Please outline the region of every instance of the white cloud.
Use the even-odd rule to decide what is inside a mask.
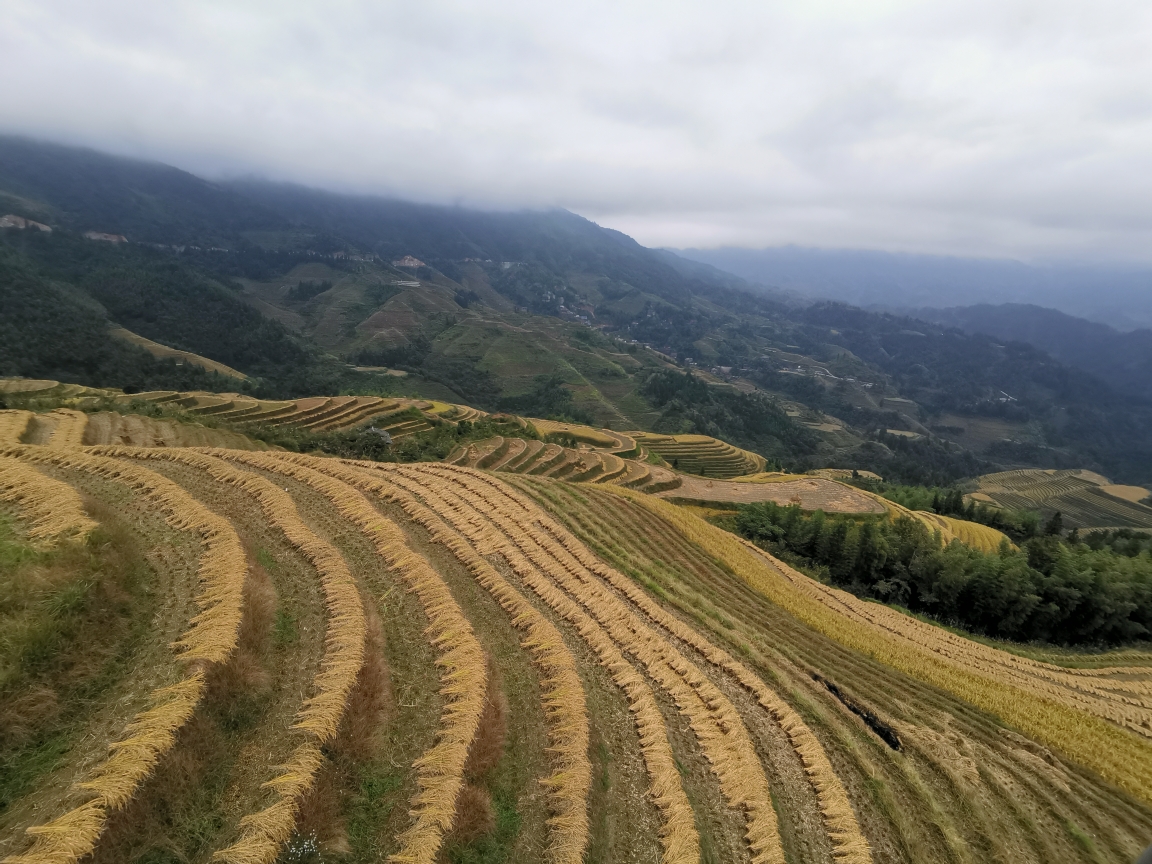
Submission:
[[[0,128],[162,160],[211,176],[253,173],[333,188],[479,206],[564,206],[656,245],[803,243],[1018,257],[1152,258],[1152,5],[1136,0],[1088,4],[1066,0],[867,0],[730,3],[306,3],[7,0],[0,39]]]

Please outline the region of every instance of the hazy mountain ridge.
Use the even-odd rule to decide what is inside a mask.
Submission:
[[[848,249],[820,249],[788,246],[762,249],[723,248],[674,250],[680,255],[728,271],[757,284],[793,292],[812,300],[835,300],[867,308],[894,310],[1009,302],[1040,305],[1125,330],[1152,326],[1152,267],[1068,263],[1032,265],[1010,260],[966,258]]]
[[[916,317],[975,333],[983,333],[1000,339],[1024,342],[1045,351],[1062,362],[1095,375],[1117,391],[1152,402],[1152,330],[1144,329],[1122,332],[1103,324],[1071,316],[1056,310],[1029,304],[979,304],[974,306],[912,310]]]
[[[244,386],[264,395],[381,391],[397,379],[351,367],[400,367],[429,395],[493,410],[516,403],[518,413],[559,413],[607,425],[715,435],[797,468],[841,464],[926,483],[1012,466],[1084,466],[1138,483],[1152,478],[1152,410],[1137,409],[1096,378],[1058,362],[1043,351],[909,318],[756,290],[740,276],[656,250],[565,211],[487,213],[254,182],[210,183],[175,169],[15,139],[0,139],[0,192],[18,215],[49,217],[54,234],[6,229],[1,235],[0,288],[13,296],[53,284],[97,305],[91,321],[114,321],[154,341],[216,360],[253,377]],[[54,332],[46,309],[24,301],[20,337],[1,371],[123,387],[115,366],[93,365],[63,337],[50,344],[34,337]],[[89,229],[126,234],[129,244],[88,241],[79,235]],[[409,254],[423,263],[397,267],[392,263]]]

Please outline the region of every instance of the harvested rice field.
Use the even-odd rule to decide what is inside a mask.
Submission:
[[[705,502],[719,502],[736,504],[770,501],[784,506],[797,505],[808,511],[821,510],[840,513],[885,513],[884,505],[864,493],[845,484],[819,477],[804,477],[761,483],[710,480],[693,476],[683,475],[679,487],[657,493],[662,497],[676,498]]]
[[[879,502],[825,477],[743,484],[683,475],[681,487],[652,494],[628,478],[627,440],[592,450],[522,439],[493,439],[444,463],[376,463],[235,446],[201,446],[155,430],[95,435],[96,414],[0,411],[0,861],[10,864],[85,862],[615,862],[823,864],[1131,861],[1152,839],[1152,666],[1111,654],[1106,664],[1071,667],[1000,651],[819,583],[662,496],[705,501],[721,485],[785,504],[883,513]],[[378,405],[300,405],[292,411],[320,410],[331,421]]]
[[[1149,504],[1149,491],[1141,487],[1116,485],[1106,478],[1093,472],[1079,469],[1020,469],[979,476],[969,497],[978,502],[1015,510],[1039,509],[1047,518],[1059,511],[1068,528],[1123,528],[1152,529],[1152,508]]]

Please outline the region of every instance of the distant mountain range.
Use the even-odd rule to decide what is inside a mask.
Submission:
[[[979,304],[975,306],[912,310],[916,317],[969,332],[986,334],[1004,340],[1023,342],[1043,350],[1058,360],[1096,376],[1118,391],[1152,402],[1152,330],[1140,329],[1125,333],[1103,324],[1074,317],[1056,310],[1028,304]]]
[[[0,231],[0,372],[97,386],[234,391],[274,398],[343,393],[417,395],[532,416],[564,417],[624,429],[712,434],[794,470],[822,467],[860,468],[908,482],[935,483],[1009,467],[1083,467],[1132,483],[1152,482],[1152,405],[1145,397],[1143,337],[1025,308],[1017,313],[927,309],[978,300],[953,285],[915,291],[914,267],[887,304],[922,308],[911,316],[805,299],[796,281],[760,279],[731,261],[697,260],[643,245],[563,210],[490,213],[257,182],[214,183],[171,167],[13,137],[0,137],[0,216],[18,217]],[[792,252],[793,262],[822,261],[827,283],[877,292],[888,260]],[[167,348],[219,363],[248,377],[221,377],[211,364],[178,364],[114,336],[114,325]],[[957,265],[959,273],[1009,273]],[[21,227],[29,218],[53,230]]]
[[[1010,260],[976,259],[852,250],[819,249],[788,246],[762,249],[723,248],[674,250],[678,255],[725,270],[756,284],[790,292],[809,300],[834,300],[888,311],[1005,302],[1039,305],[1108,325],[1122,331],[1152,327],[1152,267],[1093,266],[1072,264],[1030,265]]]

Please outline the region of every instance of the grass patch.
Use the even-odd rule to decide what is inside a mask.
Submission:
[[[396,793],[404,787],[405,775],[403,771],[389,769],[380,763],[369,763],[361,766],[357,791],[349,800],[345,813],[347,820],[348,840],[353,849],[364,852],[363,856],[356,856],[353,860],[373,860],[372,851],[375,845],[378,826],[386,822],[398,799]]]
[[[270,573],[278,573],[279,566],[269,551],[264,548],[259,548],[256,553],[256,557],[258,562],[264,569]]]
[[[1078,847],[1093,861],[1099,862],[1103,860],[1097,847],[1092,837],[1071,820],[1065,819],[1064,825],[1069,835]]]
[[[65,758],[99,698],[122,677],[151,623],[154,605],[147,589],[149,569],[141,556],[135,536],[117,524],[110,507],[97,512],[101,525],[83,541],[70,541],[51,548],[35,548],[19,534],[12,519],[0,515],[0,813]]]
[[[492,832],[468,844],[450,847],[447,851],[448,860],[453,864],[500,864],[507,861],[520,828],[522,820],[516,804],[516,796],[512,790],[503,788],[492,791],[492,803],[496,826]]]
[[[296,643],[299,637],[296,616],[288,609],[281,605],[277,608],[273,626],[273,645],[277,648],[283,648]]]

